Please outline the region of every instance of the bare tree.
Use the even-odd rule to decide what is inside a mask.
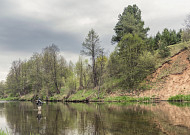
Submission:
[[[185,27],[181,35],[182,41],[185,42],[190,40],[190,14],[188,15],[187,16],[185,20],[184,19],[185,25]]]
[[[91,56],[92,62],[93,78],[94,87],[96,87],[98,84],[97,78],[96,65],[96,58],[100,50],[99,41],[99,37],[93,29],[91,29],[88,34],[88,35],[85,39],[85,40],[82,45],[83,49],[82,51],[81,49],[81,53],[82,55]]]
[[[186,29],[190,29],[190,14],[188,14],[185,20],[185,27]]]

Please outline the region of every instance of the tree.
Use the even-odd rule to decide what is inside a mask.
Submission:
[[[190,29],[190,14],[189,13],[184,21],[185,23],[185,29]]]
[[[83,82],[83,76],[84,78],[83,74],[84,66],[83,65],[83,61],[80,55],[79,58],[79,59],[76,64],[76,68],[75,66],[77,75],[79,78],[79,89],[82,89],[84,87]]]
[[[30,62],[30,79],[32,86],[33,91],[35,91],[35,96],[39,96],[38,95],[40,91],[41,89],[42,91],[43,85],[42,86],[43,78],[43,72],[42,59],[42,55],[38,53],[34,53],[33,55],[28,62],[29,64]]]
[[[181,40],[184,42],[186,42],[190,40],[190,29],[185,29],[184,31],[183,29],[181,36]]]
[[[170,54],[170,50],[167,45],[167,44],[163,42],[160,40],[158,44],[159,44],[159,53],[162,58],[168,57]]]
[[[47,93],[46,92],[47,96],[52,94],[53,91],[54,93],[54,89],[56,89],[56,93],[59,94],[60,92],[60,88],[58,82],[58,78],[61,76],[59,76],[58,59],[59,49],[56,45],[52,44],[52,45],[47,47],[43,49],[43,55],[42,59],[44,68],[44,80],[47,86],[47,88],[46,88],[48,92]]]
[[[85,39],[85,40],[82,45],[83,49],[82,51],[81,49],[81,54],[83,55],[90,56],[92,60],[92,64],[93,76],[93,80],[94,86],[95,88],[98,84],[97,78],[96,67],[96,58],[100,50],[99,41],[99,37],[96,32],[92,29],[91,29],[88,34],[88,35]]]
[[[168,29],[166,28],[165,28],[162,33],[162,37],[161,38],[162,42],[164,42],[167,46],[170,45],[170,33]]]
[[[189,13],[184,21],[185,23],[185,27],[181,33],[181,40],[184,42],[186,42],[190,40],[190,15]]]
[[[3,98],[5,95],[6,89],[6,85],[4,81],[1,81],[0,84],[0,98]]]
[[[144,46],[144,42],[143,41],[138,35],[126,34],[119,43],[118,46],[119,47],[118,50],[120,52],[118,52],[120,64],[119,65],[121,69],[118,75],[119,78],[121,78],[120,85],[127,88],[134,88],[138,82],[138,76],[136,76],[137,70],[138,61],[138,57],[142,54]]]
[[[99,78],[98,76],[99,82],[98,97],[99,99],[101,87],[103,81],[103,77],[105,64],[107,60],[106,56],[105,58],[104,48],[102,48],[101,50],[100,48],[100,53],[98,57],[96,63],[97,61],[98,74]]]
[[[142,21],[141,16],[141,10],[136,6],[138,5],[134,5],[132,6],[130,5],[124,9],[123,13],[119,15],[118,20],[119,20],[114,29],[116,34],[112,38],[112,42],[119,42],[125,34],[138,34],[142,39],[146,38],[149,28],[144,28],[144,21]]]
[[[161,45],[162,47],[161,51],[162,50],[165,48],[167,51],[167,46],[176,44],[180,42],[181,42],[182,29],[181,31],[180,29],[177,33],[175,30],[169,30],[166,28],[162,31],[161,35],[160,32],[157,33],[155,37],[153,37],[154,42],[153,40],[153,42],[150,40],[152,40],[150,37],[149,39],[149,43],[148,43],[153,50],[157,50],[160,49]],[[161,43],[165,45],[164,46],[162,45],[161,44]]]
[[[21,84],[21,60],[17,60],[19,61],[13,61],[10,71],[7,77],[7,83],[8,85],[9,83],[8,88],[11,92],[12,95],[18,95],[16,94],[22,95]]]

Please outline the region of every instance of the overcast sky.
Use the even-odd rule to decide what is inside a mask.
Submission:
[[[150,28],[149,35],[155,35],[156,32],[161,31],[165,28],[174,29],[178,30],[183,27],[183,23],[186,15],[190,13],[190,0],[116,0],[1,0],[0,3],[0,80],[5,80],[6,76],[9,71],[12,61],[20,59],[23,60],[30,58],[34,52],[41,52],[42,48],[43,48],[54,43],[60,48],[61,54],[65,57],[67,61],[71,60],[75,63],[78,58],[81,48],[81,44],[91,28],[94,28],[99,35],[100,36],[101,44],[106,50],[111,52],[115,47],[111,44],[111,38],[114,33],[113,29],[118,20],[118,15],[123,12],[123,9],[129,5],[136,4],[142,10],[142,17],[145,22],[145,26]]]

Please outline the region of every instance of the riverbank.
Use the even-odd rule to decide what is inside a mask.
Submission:
[[[47,98],[44,96],[41,97],[42,100],[48,102],[85,102],[83,103],[92,102],[157,102],[164,101],[177,102],[181,102],[190,101],[190,95],[181,95],[172,96],[165,100],[160,99],[159,97],[153,96],[149,97],[147,96],[141,97],[143,96],[138,96],[138,94],[126,93],[120,91],[112,92],[113,93],[100,92],[98,97],[98,90],[94,89],[90,89],[92,90],[79,90],[73,94],[66,98],[67,96],[63,94],[55,94],[54,96]],[[7,101],[34,101],[37,99],[34,99],[34,94],[29,94],[19,97],[9,97],[0,99],[0,100]]]
[[[100,92],[98,97],[98,90],[92,89],[94,90],[80,90],[76,92],[77,93],[71,95],[69,98],[64,101],[69,102],[147,102],[151,101],[151,98],[149,97],[140,97],[128,96],[124,94],[121,93],[123,92],[117,92],[113,94],[113,93]]]
[[[43,101],[52,102],[148,102],[152,100],[151,97],[138,97],[128,96],[124,94],[121,94],[121,92],[112,93],[100,92],[99,97],[98,94],[98,90],[94,89],[90,89],[92,90],[79,90],[73,94],[66,98],[68,96],[64,95],[60,95],[62,94],[57,95],[57,94],[51,97],[47,98],[45,96],[41,96],[41,98]],[[28,101],[37,100],[35,99],[34,98],[34,94],[29,94],[19,97],[9,97],[0,99],[0,100],[9,101]]]

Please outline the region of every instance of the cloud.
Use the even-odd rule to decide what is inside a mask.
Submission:
[[[115,45],[111,45],[111,38],[114,33],[113,29],[118,20],[118,15],[123,12],[123,9],[129,5],[136,4],[142,10],[142,17],[145,22],[146,27],[150,27],[149,35],[155,35],[157,31],[161,31],[165,28],[178,29],[182,27],[183,21],[188,13],[190,4],[189,0],[161,0],[157,1],[147,0],[98,0],[82,0],[78,1],[74,0],[18,0],[1,0],[0,9],[0,63],[4,66],[0,66],[0,79],[5,78],[5,75],[8,71],[12,61],[19,58],[24,59],[30,57],[33,52],[41,52],[42,49],[53,43],[57,45],[63,53],[65,58],[69,61],[70,60],[76,61],[81,49],[81,45],[87,35],[89,30],[92,28],[99,34],[102,46],[104,47],[106,51],[113,51]]]

